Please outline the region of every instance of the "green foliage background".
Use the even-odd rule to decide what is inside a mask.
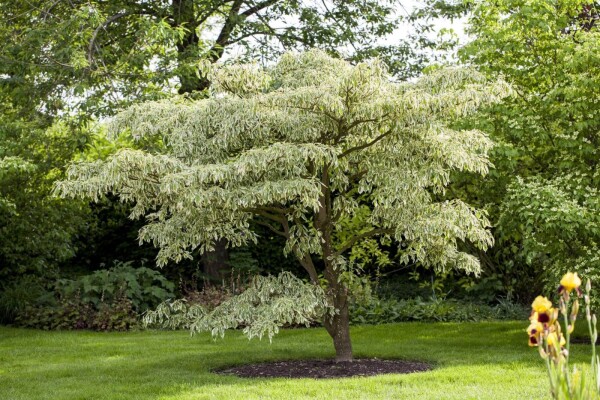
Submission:
[[[401,259],[407,248],[366,237],[347,255],[361,276],[357,284],[373,279],[373,292],[383,297],[410,297],[455,298],[491,304],[505,298],[526,303],[540,292],[553,293],[553,283],[567,270],[574,270],[596,282],[600,280],[600,173],[598,169],[600,134],[600,39],[597,2],[582,0],[431,1],[405,19],[417,26],[417,34],[405,40],[379,42],[399,25],[390,12],[401,6],[395,1],[354,0],[325,11],[302,1],[258,3],[264,7],[248,18],[239,17],[255,3],[242,1],[237,11],[226,1],[180,0],[181,9],[173,9],[175,2],[76,1],[62,2],[44,0],[34,2],[1,2],[0,7],[0,213],[0,290],[13,296],[16,303],[61,278],[73,279],[113,264],[113,260],[154,260],[158,251],[151,245],[138,246],[137,237],[143,222],[129,220],[131,208],[110,194],[94,205],[79,200],[61,199],[50,195],[55,181],[64,178],[66,166],[74,160],[102,160],[133,142],[122,138],[107,140],[101,123],[127,105],[170,97],[178,91],[193,99],[205,96],[209,66],[237,47],[243,59],[269,64],[285,50],[318,47],[355,62],[375,56],[385,60],[397,80],[418,76],[434,54],[421,51],[440,44],[427,35],[435,18],[465,16],[471,41],[459,51],[458,62],[477,69],[491,78],[503,77],[512,85],[515,95],[469,118],[453,122],[455,128],[476,128],[488,133],[496,144],[489,154],[494,166],[485,180],[472,174],[453,173],[447,193],[436,193],[436,200],[458,198],[487,211],[496,245],[484,252],[463,241],[458,247],[480,259],[483,273],[478,279],[453,270],[440,273],[422,264]],[[281,255],[286,242],[259,224],[252,226],[258,241],[231,255],[229,263],[234,270],[265,274],[288,270],[300,275],[302,267],[295,259]],[[163,271],[177,291],[201,289],[205,278],[197,253],[193,260],[171,265]],[[346,241],[353,233],[364,233],[374,204],[367,198],[360,198],[356,214],[340,222],[336,241]],[[218,33],[227,33],[227,41],[203,34],[210,28],[204,17],[217,17]],[[302,22],[278,35],[267,29],[291,17]],[[136,143],[141,149],[161,149],[163,142]],[[13,319],[14,303],[3,312],[8,321]]]
[[[454,188],[473,202],[487,208],[495,226],[494,233],[496,244],[483,258],[486,262],[484,279],[500,282],[499,289],[527,302],[539,291],[554,292],[553,284],[566,270],[578,271],[585,277],[599,279],[598,242],[600,238],[600,174],[598,170],[600,138],[600,73],[600,33],[598,29],[598,4],[587,1],[510,0],[478,3],[473,6],[468,31],[475,39],[460,51],[461,61],[476,65],[490,76],[502,76],[513,85],[516,95],[492,107],[467,123],[489,132],[496,144],[490,155],[495,167],[487,180],[475,180],[467,176],[457,177]]]

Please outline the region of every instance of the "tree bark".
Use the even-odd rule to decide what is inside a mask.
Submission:
[[[325,317],[323,321],[323,325],[333,341],[336,354],[336,362],[353,361],[353,354],[349,326],[349,320],[348,297],[347,290],[343,285],[338,282],[339,275],[334,270],[330,263],[326,263],[325,274],[329,282],[335,282],[329,285],[329,294],[331,295],[334,308],[339,311],[331,317]],[[298,257],[299,262],[308,271],[312,284],[319,285],[319,280],[314,265],[309,254],[302,257]]]
[[[204,10],[196,10],[194,4],[194,0],[172,0],[173,18],[176,27],[185,26],[187,30],[184,36],[177,46],[179,62],[186,65],[190,60],[195,61],[198,57],[198,48],[200,41],[197,31],[199,24],[198,20]],[[244,3],[244,0],[234,0],[226,17],[225,21],[213,46],[208,52],[208,58],[211,63],[215,63],[221,59],[228,44],[234,30],[241,21],[239,13]],[[192,71],[184,71],[179,75],[180,83],[179,94],[189,94],[202,92],[210,86],[210,82],[206,76],[199,76]],[[275,1],[263,3],[257,10],[272,4]],[[201,19],[206,20],[206,15]]]
[[[338,313],[329,319],[327,317],[324,321],[324,325],[328,333],[332,337],[336,354],[336,362],[353,361],[353,355],[349,325],[349,312],[348,307],[347,294],[343,293],[339,293],[334,296],[334,305]]]
[[[199,40],[197,32],[198,25],[193,0],[172,0],[172,4],[174,25],[177,27],[185,26],[187,30],[181,41],[177,44],[178,60],[181,64],[185,64],[191,59],[195,59],[198,50]],[[179,74],[180,83],[179,94],[193,93],[195,91],[204,89],[206,85],[194,72],[186,71]]]

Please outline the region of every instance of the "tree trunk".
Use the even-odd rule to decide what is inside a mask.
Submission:
[[[349,312],[348,308],[347,297],[344,293],[334,298],[335,307],[339,312],[330,319],[325,318],[324,325],[328,333],[332,337],[336,354],[335,360],[338,362],[349,361],[353,360],[352,346],[351,342],[349,326]]]
[[[320,205],[319,210],[315,218],[315,227],[322,233],[322,255],[325,268],[324,275],[328,283],[328,293],[332,300],[337,313],[329,319],[325,318],[324,325],[329,334],[333,340],[336,353],[336,362],[352,361],[353,357],[349,326],[348,291],[344,284],[340,282],[340,269],[333,265],[333,243],[332,238],[333,226],[331,218],[332,216],[332,200],[330,188],[329,165],[324,165],[321,178],[321,195],[319,201]]]
[[[180,27],[185,26],[186,30],[185,34],[177,44],[178,60],[180,67],[196,60],[198,52],[199,38],[197,32],[198,25],[196,21],[197,17],[194,8],[194,0],[172,0],[172,13],[175,27]],[[206,86],[193,71],[183,68],[179,75],[180,85],[178,92],[180,94],[190,94],[198,90],[203,90]]]
[[[195,9],[195,0],[172,0],[173,19],[176,27],[186,26],[187,30],[181,40],[177,45],[179,65],[184,65],[197,61],[199,54],[199,49],[200,39],[197,32],[199,25],[199,19],[205,10],[200,11]],[[241,20],[240,11],[244,3],[242,0],[233,0],[231,7],[217,38],[213,46],[207,53],[208,58],[211,63],[215,63],[221,59],[228,44],[232,33]],[[195,71],[185,68],[179,75],[180,83],[179,94],[195,94],[202,97],[202,92],[210,86],[210,82],[206,76],[199,76]]]
[[[208,284],[220,283],[230,269],[228,253],[226,246],[228,242],[224,239],[215,242],[215,248],[213,251],[205,252],[202,257],[203,271]]]
[[[334,282],[334,284],[330,284],[329,292],[331,295],[334,307],[339,312],[330,318],[325,317],[323,321],[324,326],[333,340],[336,353],[336,361],[340,362],[345,361],[352,361],[353,357],[349,326],[349,316],[347,290],[344,286],[338,283],[338,278],[332,266],[326,263],[325,275],[327,276],[328,282]],[[317,286],[320,282],[314,265],[309,254],[302,257],[298,257],[299,262],[306,270],[311,278],[311,282]]]

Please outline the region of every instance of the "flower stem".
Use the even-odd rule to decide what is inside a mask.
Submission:
[[[569,319],[568,299],[562,296],[560,301],[562,304],[561,311],[563,311],[563,316],[565,327],[566,354],[564,360],[564,375],[567,387],[568,393],[571,394],[570,375],[569,366],[570,344]],[[560,337],[559,340],[560,343]]]

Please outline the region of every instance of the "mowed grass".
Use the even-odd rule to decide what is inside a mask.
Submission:
[[[191,337],[185,332],[147,331],[126,333],[48,332],[0,327],[0,399],[262,399],[532,399],[547,398],[548,392],[544,366],[535,349],[528,348],[524,322],[493,322],[489,323],[445,323],[431,324],[411,323],[353,327],[352,333],[355,356],[428,361],[436,367],[431,371],[404,375],[394,374],[370,377],[321,380],[305,379],[247,379],[215,374],[211,370],[232,365],[277,360],[333,357],[332,342],[322,328],[283,330],[270,345],[268,341],[248,340],[238,332],[229,332],[224,339],[213,341],[207,334]],[[585,361],[587,347],[579,345],[572,349],[579,361]]]

